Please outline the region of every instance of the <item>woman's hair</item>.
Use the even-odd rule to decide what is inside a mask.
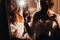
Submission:
[[[47,2],[49,8],[51,8],[55,5],[54,4],[53,0],[48,0],[48,4]]]
[[[17,9],[16,1],[12,0],[11,0],[10,5],[11,6],[12,4],[14,8],[15,7],[12,11],[10,6],[9,8],[11,9],[9,9],[10,11],[9,15],[10,15],[11,18],[10,19],[13,24],[15,20],[15,14],[17,13],[15,13]]]
[[[42,0],[40,1],[42,4],[46,2],[46,3],[49,9],[50,8],[51,9],[54,5],[54,4],[53,0]]]

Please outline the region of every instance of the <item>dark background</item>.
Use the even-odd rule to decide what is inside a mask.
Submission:
[[[7,16],[6,5],[5,0],[0,0],[0,40],[10,40],[9,31],[8,25]]]

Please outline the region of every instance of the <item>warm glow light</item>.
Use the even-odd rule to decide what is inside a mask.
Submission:
[[[22,0],[20,0],[19,5],[21,7],[25,7],[26,5],[26,1]]]

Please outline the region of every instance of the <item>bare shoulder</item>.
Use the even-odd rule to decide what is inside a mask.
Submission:
[[[58,23],[60,29],[60,15],[59,14],[52,11],[51,12],[53,16],[53,14],[56,15],[56,18],[55,18]]]
[[[51,16],[56,15],[56,17],[60,17],[60,16],[57,12],[56,14],[53,10],[48,10],[49,14],[47,15]]]
[[[55,11],[49,10],[49,14],[47,15],[51,16],[55,16],[53,15],[57,16],[55,18],[58,23],[60,29],[60,15],[59,14],[54,12]]]

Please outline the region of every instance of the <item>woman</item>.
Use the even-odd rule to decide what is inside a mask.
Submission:
[[[25,38],[23,37],[23,33],[24,33],[24,19],[23,19],[23,16],[20,15],[22,14],[22,10],[17,10],[17,6],[15,1],[12,1],[10,8],[11,7],[11,10],[10,11],[12,12],[10,13],[10,19],[12,20],[10,21],[10,30],[11,30],[11,35],[13,35],[11,36],[13,40],[19,40]],[[13,36],[13,37],[12,36]]]
[[[55,38],[53,36],[55,36],[54,33],[56,33],[56,36],[59,32],[56,31],[59,31],[59,26],[60,25],[59,22],[58,22],[60,19],[59,17],[58,14],[56,14],[51,10],[54,4],[53,0],[40,0],[40,4],[41,4],[41,10],[38,12],[35,13],[33,17],[32,26],[31,28],[29,26],[27,22],[25,23],[26,28],[31,38],[33,36],[35,32],[35,35],[36,35],[36,40],[49,40],[50,39],[50,37],[53,38],[52,40]],[[58,17],[59,19],[57,19]],[[57,32],[57,33],[56,32]]]

